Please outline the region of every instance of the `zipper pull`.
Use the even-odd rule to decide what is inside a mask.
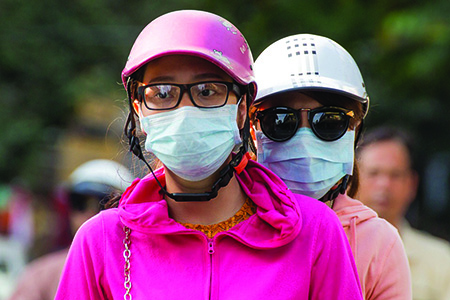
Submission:
[[[213,241],[209,241],[208,244],[208,252],[209,254],[213,254],[214,252],[214,248]]]

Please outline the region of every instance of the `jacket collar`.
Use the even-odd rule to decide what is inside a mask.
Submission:
[[[220,233],[215,236],[228,235],[254,248],[273,248],[287,244],[297,236],[301,229],[301,213],[294,196],[280,179],[272,172],[256,162],[250,160],[246,168],[236,177],[243,191],[257,206],[256,214],[224,233]],[[161,190],[151,173],[142,179],[136,179],[122,196],[119,206],[119,215],[122,222],[133,230],[146,233],[165,234],[196,233],[192,230],[189,230],[169,217],[167,204],[163,197]],[[160,168],[154,172],[163,185],[165,181],[164,169]]]

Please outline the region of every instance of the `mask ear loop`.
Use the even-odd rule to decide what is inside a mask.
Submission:
[[[218,180],[214,183],[210,192],[200,193],[169,193],[160,182],[151,167],[146,160],[141,149],[139,139],[136,135],[136,125],[134,117],[135,112],[132,103],[132,98],[131,89],[132,81],[129,77],[127,80],[127,94],[130,112],[129,113],[124,128],[124,134],[129,138],[130,151],[142,161],[144,162],[152,174],[164,194],[178,202],[208,201],[216,197],[220,188],[228,185],[235,171],[239,174],[246,166],[250,157],[248,151],[248,139],[250,135],[248,113],[248,104],[247,109],[246,118],[242,134],[243,141],[244,141],[238,153],[233,158],[229,164],[220,171]],[[242,96],[239,102],[242,100]]]
[[[343,178],[341,182],[320,199],[320,201],[325,202],[331,201],[331,208],[333,208],[334,202],[334,201],[340,193],[341,194],[345,194],[346,190],[347,190],[350,178],[350,175],[346,174]],[[356,149],[357,145],[362,133],[364,125],[364,120],[362,119],[358,129],[358,131],[357,135],[355,139],[354,148]]]

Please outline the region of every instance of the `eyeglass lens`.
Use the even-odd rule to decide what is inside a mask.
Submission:
[[[299,121],[295,113],[287,111],[283,109],[277,109],[269,112],[265,114],[261,120],[262,129],[265,134],[270,138],[277,141],[283,141],[291,138],[296,131],[298,126]]]
[[[326,111],[315,113],[311,118],[310,122],[314,133],[320,138],[327,141],[332,141],[338,139],[344,135],[348,128],[349,122],[349,118],[343,112],[337,111]]]
[[[149,85],[145,86],[143,93],[145,104],[149,109],[168,109],[175,108],[181,100],[183,93],[186,89],[184,85],[160,84],[156,84],[154,85]],[[227,101],[229,91],[228,87],[225,83],[213,82],[204,82],[189,86],[189,95],[194,104],[199,107],[216,107],[223,106]]]

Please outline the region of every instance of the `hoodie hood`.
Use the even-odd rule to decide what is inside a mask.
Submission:
[[[301,213],[295,197],[274,173],[254,161],[250,160],[244,170],[239,174],[234,173],[243,191],[257,206],[257,212],[247,220],[240,223],[226,232],[220,233],[215,237],[225,234],[234,238],[249,246],[262,249],[279,247],[292,241],[300,233],[302,221]],[[169,217],[168,212],[168,207],[161,190],[151,173],[142,179],[136,179],[122,196],[119,206],[119,215],[123,223],[133,230],[148,233],[171,234],[179,234],[198,233],[198,231],[188,229]],[[165,184],[164,168],[160,168],[154,172],[161,184]]]
[[[345,194],[339,194],[335,201],[333,206],[333,210],[337,215],[345,231],[349,241],[350,246],[355,257],[359,256],[357,252],[358,246],[358,240],[357,225],[370,219],[378,217],[377,213],[357,200],[351,198]]]
[[[347,195],[339,194],[335,201],[333,206],[333,210],[337,215],[343,227],[350,227],[353,222],[356,225],[369,219],[378,217],[377,213],[370,208],[366,206],[359,201],[351,198]]]

